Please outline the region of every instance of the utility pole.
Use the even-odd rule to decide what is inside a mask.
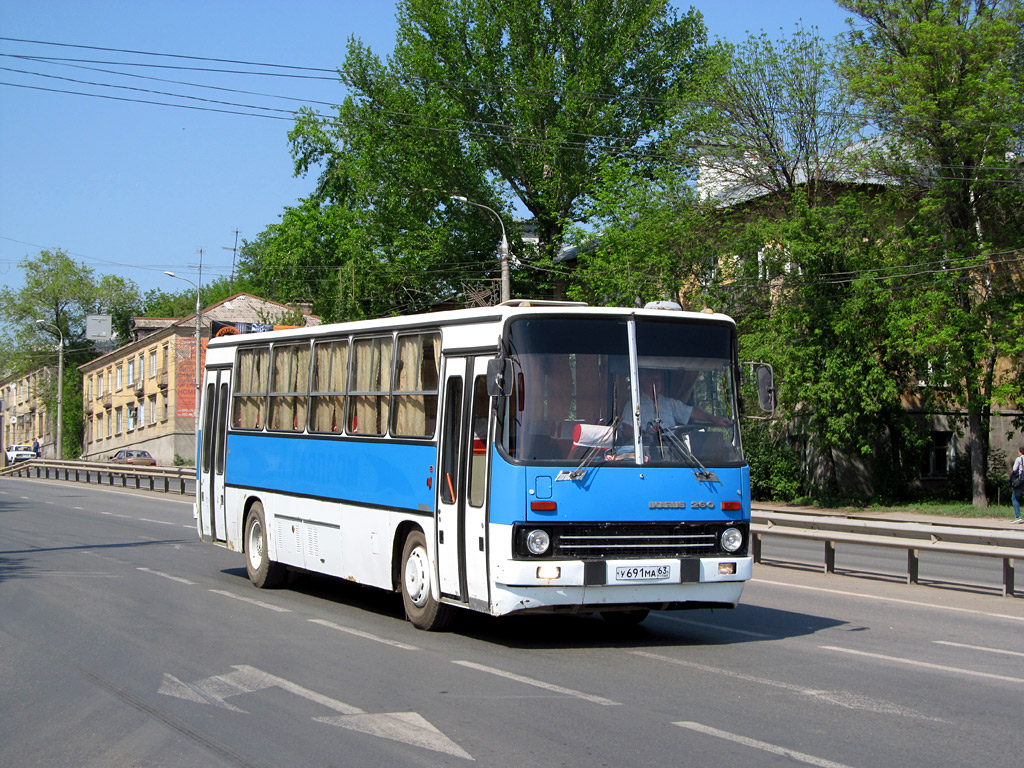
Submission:
[[[235,244],[233,248],[226,247],[222,247],[222,249],[232,251],[233,255],[232,262],[232,268],[229,286],[230,286],[230,292],[233,293],[233,286],[238,243],[239,230],[234,230],[235,240]]]

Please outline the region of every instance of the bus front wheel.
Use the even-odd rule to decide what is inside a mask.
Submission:
[[[431,587],[429,559],[424,534],[417,530],[410,533],[406,539],[402,556],[402,567],[401,590],[407,619],[416,627],[425,630],[441,630],[451,621],[453,608],[439,602]]]
[[[244,541],[246,558],[246,570],[251,581],[257,588],[270,588],[280,585],[286,576],[286,568],[282,565],[269,559],[267,533],[263,507],[259,501],[253,503],[246,521]]]

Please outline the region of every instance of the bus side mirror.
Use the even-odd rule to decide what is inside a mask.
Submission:
[[[760,409],[764,412],[770,414],[774,412],[775,408],[775,395],[774,374],[772,366],[766,363],[754,363],[758,400]]]
[[[488,361],[487,368],[487,392],[490,397],[504,397],[510,394],[512,383],[511,361],[503,356]]]

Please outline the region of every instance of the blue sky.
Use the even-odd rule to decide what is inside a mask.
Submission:
[[[238,108],[202,101],[188,102],[199,109],[174,108],[59,92],[76,91],[129,99],[185,103],[180,100],[136,90],[116,90],[10,70],[19,70],[93,82],[116,82],[138,89],[192,94],[203,98],[292,110],[304,102],[338,103],[343,89],[330,74],[298,70],[259,69],[307,77],[278,77],[150,68],[133,69],[144,76],[257,92],[260,96],[196,89],[176,83],[115,77],[97,71],[111,64],[26,60],[20,56],[168,64],[165,57],[135,56],[66,46],[86,46],[333,70],[342,62],[348,38],[354,35],[384,56],[394,45],[394,3],[389,1],[265,0],[133,0],[5,0],[0,5],[0,36],[62,45],[0,41],[0,283],[17,287],[22,282],[18,262],[44,248],[62,248],[100,274],[116,273],[135,281],[142,289],[182,290],[186,284],[162,275],[168,269],[194,280],[202,249],[203,280],[230,273],[236,229],[240,239],[252,239],[311,188],[312,180],[293,178],[287,136],[291,121],[208,111]],[[796,3],[761,0],[700,0],[691,4],[703,13],[711,36],[739,43],[748,31],[791,32],[799,20],[830,37],[845,30],[847,13],[828,0],[806,0]],[[180,66],[249,69],[253,67],[181,59]]]

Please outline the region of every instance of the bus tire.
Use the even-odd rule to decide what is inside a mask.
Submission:
[[[650,612],[648,609],[633,609],[622,611],[605,611],[600,613],[602,617],[610,626],[619,627],[626,627],[639,625],[646,619]]]
[[[424,630],[441,630],[451,622],[453,607],[440,603],[432,591],[430,575],[430,564],[424,534],[418,530],[413,530],[406,538],[402,553],[401,590],[406,617],[416,628]]]
[[[278,586],[283,582],[286,575],[286,568],[281,564],[273,561],[269,558],[267,532],[263,508],[260,501],[254,502],[246,519],[244,541],[247,573],[252,583],[259,588],[270,588]]]

